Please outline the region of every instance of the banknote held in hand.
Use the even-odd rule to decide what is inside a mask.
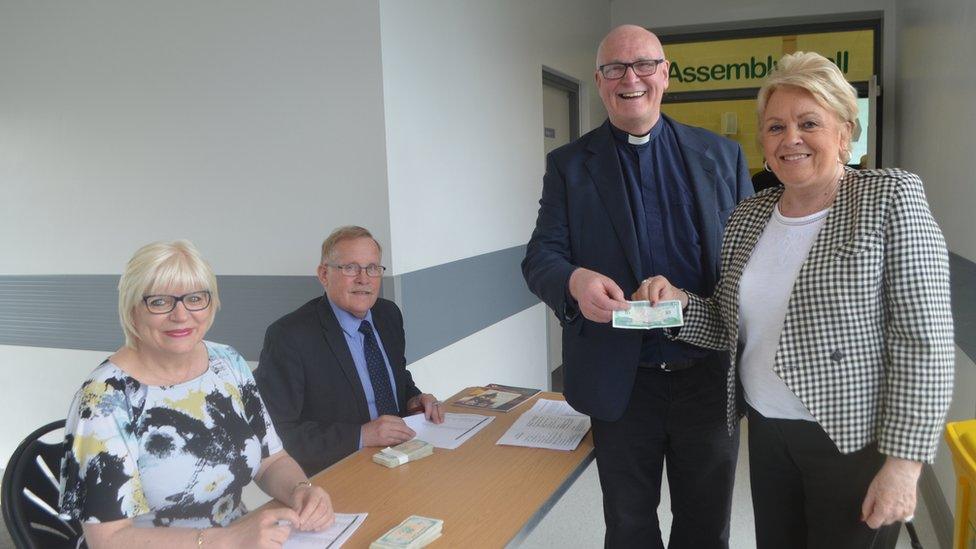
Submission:
[[[659,301],[654,307],[647,301],[628,301],[630,308],[626,310],[613,311],[612,327],[616,328],[629,329],[650,329],[680,327],[684,325],[681,303],[677,300]]]

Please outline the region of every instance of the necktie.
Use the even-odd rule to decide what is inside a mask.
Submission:
[[[397,415],[398,409],[393,393],[384,359],[377,343],[372,326],[367,320],[363,320],[358,331],[363,334],[363,345],[367,368],[374,394],[376,407],[378,415]]]

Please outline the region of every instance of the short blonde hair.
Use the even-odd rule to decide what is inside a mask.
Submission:
[[[120,322],[124,333],[126,346],[135,349],[140,340],[132,317],[136,306],[140,306],[144,296],[151,295],[166,288],[181,287],[192,291],[209,290],[211,294],[210,316],[206,326],[208,330],[220,305],[216,278],[209,264],[204,260],[195,246],[187,240],[177,240],[172,242],[155,242],[144,246],[137,251],[128,262],[119,282],[119,312]]]
[[[321,248],[320,264],[324,264],[335,259],[334,254],[336,246],[340,241],[362,238],[369,238],[374,241],[382,257],[382,247],[369,231],[363,227],[351,225],[337,227],[323,242]]]
[[[842,72],[833,62],[819,54],[812,52],[798,52],[785,55],[778,62],[775,68],[769,75],[758,93],[757,102],[758,129],[757,138],[761,142],[763,118],[767,103],[772,93],[781,87],[790,86],[805,90],[810,93],[821,106],[834,113],[848,128],[846,149],[842,150],[840,160],[844,163],[849,163],[851,156],[851,139],[858,116],[857,93],[855,89],[845,78]]]

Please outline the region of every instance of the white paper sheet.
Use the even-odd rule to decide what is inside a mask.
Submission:
[[[577,412],[564,401],[538,399],[531,409],[522,414],[497,442],[498,445],[510,445],[551,449],[569,451],[574,450],[590,428],[590,418]]]
[[[491,422],[495,417],[476,414],[452,413],[445,413],[443,424],[435,424],[427,420],[423,414],[417,414],[404,418],[405,423],[416,432],[416,438],[428,442],[437,448],[448,449],[455,449],[472,437]]]
[[[343,545],[366,519],[368,513],[350,514],[335,513],[335,521],[331,527],[323,531],[317,532],[305,532],[293,530],[283,545],[283,549],[337,549]]]

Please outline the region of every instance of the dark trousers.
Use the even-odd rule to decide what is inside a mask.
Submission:
[[[738,429],[730,436],[726,424],[726,370],[722,358],[718,356],[686,370],[674,372],[663,372],[639,368],[629,402],[622,418],[611,423],[593,418],[592,425],[596,460],[603,494],[606,529],[605,546],[609,548],[664,548],[656,511],[659,504],[663,465],[666,459],[673,518],[669,547],[703,549],[728,547],[731,500],[738,445]]]
[[[861,519],[861,507],[868,487],[885,460],[874,444],[850,454],[841,454],[819,424],[807,421],[766,418],[750,408],[748,426],[750,477],[758,548],[837,549],[894,548],[897,540],[901,522],[872,531]]]

